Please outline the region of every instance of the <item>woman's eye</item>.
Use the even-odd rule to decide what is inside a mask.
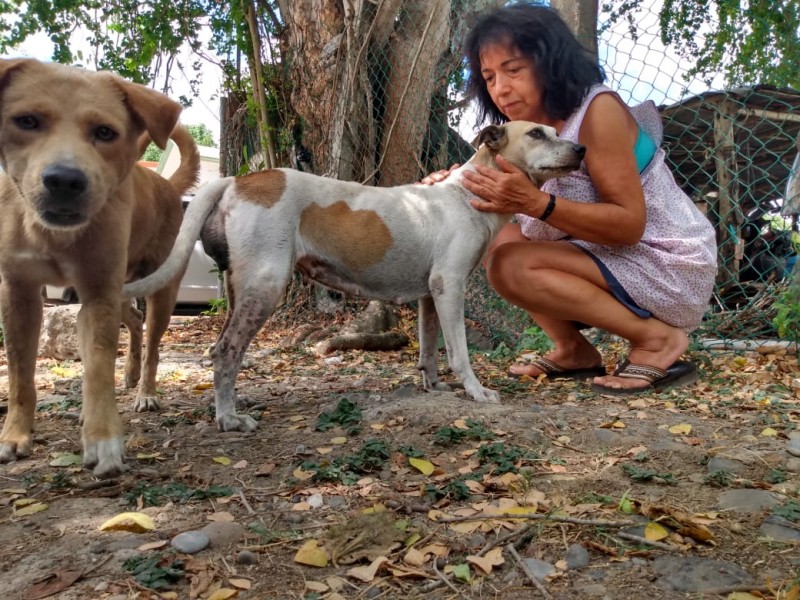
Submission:
[[[115,130],[107,126],[99,126],[95,131],[95,135],[97,139],[104,142],[108,142],[112,141],[118,137],[118,135]]]

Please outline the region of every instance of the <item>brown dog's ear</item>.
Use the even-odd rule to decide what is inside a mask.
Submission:
[[[19,59],[0,59],[0,89],[2,89],[7,83],[9,75],[14,71],[24,66],[36,62],[32,59],[26,58],[21,58]]]
[[[128,105],[135,117],[142,122],[143,128],[156,145],[163,149],[166,147],[170,135],[177,123],[182,109],[181,105],[163,94],[143,85],[129,82],[117,76],[113,76],[116,84],[121,87]]]
[[[497,151],[507,143],[507,133],[504,127],[497,125],[490,125],[481,130],[478,139],[478,146],[485,144],[493,151]]]

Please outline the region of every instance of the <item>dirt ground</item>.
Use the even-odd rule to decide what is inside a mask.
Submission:
[[[162,407],[159,412],[133,413],[133,392],[122,389],[123,343],[117,368],[118,404],[126,426],[129,473],[115,480],[99,481],[79,465],[80,362],[39,360],[37,378],[40,399],[34,456],[0,468],[0,599],[232,598],[504,598],[733,598],[799,598],[800,591],[800,505],[800,461],[786,450],[800,421],[800,386],[797,357],[780,350],[745,353],[691,352],[702,368],[702,382],[690,388],[623,398],[594,394],[586,384],[567,381],[512,380],[505,376],[509,358],[473,353],[477,377],[503,395],[500,406],[471,403],[460,389],[426,394],[420,390],[414,344],[398,352],[344,352],[321,358],[310,345],[283,346],[296,330],[270,327],[262,331],[239,378],[238,393],[260,425],[254,434],[218,433],[213,422],[212,370],[206,352],[222,323],[219,317],[175,317],[164,341],[159,381]],[[130,510],[152,518],[140,531],[99,529],[111,517]],[[203,530],[211,540],[209,546],[191,555],[172,547],[178,534]],[[0,353],[0,408],[4,413],[8,386],[4,353]],[[622,350],[610,343],[603,350],[610,363]],[[413,336],[413,315],[406,314],[401,326]],[[764,526],[773,522],[781,523],[777,538]]]

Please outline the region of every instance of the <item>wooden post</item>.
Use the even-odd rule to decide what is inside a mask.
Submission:
[[[743,241],[741,237],[741,227],[743,220],[739,199],[739,182],[738,184],[735,138],[735,123],[737,108],[736,103],[729,98],[722,101],[718,106],[714,116],[714,157],[717,175],[719,224],[718,229],[718,263],[717,284],[724,288],[738,283],[741,263],[743,256]]]

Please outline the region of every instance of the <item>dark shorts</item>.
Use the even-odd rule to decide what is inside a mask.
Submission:
[[[582,247],[575,245],[588,255],[595,262],[609,287],[611,295],[640,318],[649,318],[652,316],[651,312],[639,306],[630,296],[604,263],[590,252]],[[580,329],[587,327],[579,324]]]

